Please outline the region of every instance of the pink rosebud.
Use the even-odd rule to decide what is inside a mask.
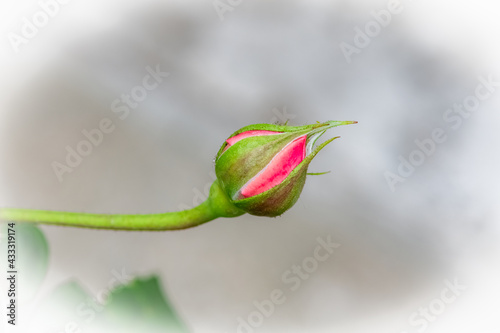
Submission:
[[[314,149],[315,142],[327,129],[341,125],[351,124],[357,122],[347,122],[331,121],[329,122],[295,127],[264,124],[247,126],[241,129],[228,138],[220,149],[216,159],[216,174],[221,186],[235,206],[253,215],[272,216],[280,215],[292,206],[298,199],[304,185],[308,166],[314,156],[325,146],[336,138],[331,139]]]

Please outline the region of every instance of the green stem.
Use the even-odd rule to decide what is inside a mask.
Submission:
[[[117,215],[64,212],[40,210],[20,209],[10,208],[0,209],[0,220],[19,222],[32,222],[53,225],[58,225],[87,228],[121,230],[135,230],[139,231],[154,230],[158,231],[163,230],[176,230],[190,228],[215,219],[221,217],[236,217],[245,213],[233,205],[216,180],[211,187],[209,196],[207,200],[198,206],[191,209],[177,212],[172,212],[157,214],[133,215]]]

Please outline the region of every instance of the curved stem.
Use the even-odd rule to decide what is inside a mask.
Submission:
[[[54,211],[23,209],[2,209],[0,212],[0,219],[9,221],[22,222],[31,222],[54,225],[58,225],[87,228],[125,230],[173,230],[193,227],[212,220],[218,217],[213,214],[206,202],[192,209],[178,212],[171,212],[159,214],[135,215],[118,215],[96,214]]]
[[[244,214],[244,212],[235,207],[230,201],[226,194],[222,190],[217,180],[211,186],[209,198],[204,202],[198,206],[188,210],[156,214],[134,215],[121,215],[95,214],[53,211],[9,208],[0,209],[0,220],[4,220],[18,222],[32,222],[53,225],[58,225],[87,228],[121,230],[140,230],[144,231],[149,230],[176,230],[190,228],[215,219],[221,217],[235,217]]]

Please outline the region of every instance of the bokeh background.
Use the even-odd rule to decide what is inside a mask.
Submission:
[[[220,219],[190,230],[174,232],[113,232],[42,226],[50,247],[49,270],[34,304],[66,280],[77,279],[93,295],[106,288],[114,270],[124,270],[133,276],[159,275],[164,292],[191,332],[238,332],[238,318],[246,318],[257,309],[253,302],[267,300],[274,289],[285,290],[286,299],[254,332],[481,332],[499,332],[500,285],[499,124],[500,88],[455,130],[442,119],[446,110],[474,93],[480,76],[500,79],[499,6],[495,1],[401,0],[402,11],[348,62],[339,46],[344,42],[354,45],[355,31],[373,20],[372,12],[387,9],[389,1],[233,1],[221,20],[213,1],[73,1],[61,5],[57,14],[16,52],[8,38],[10,32],[20,33],[24,17],[31,19],[41,8],[36,0],[1,3],[0,154],[0,206],[105,213],[160,213],[199,203],[213,177],[213,159],[223,141],[234,131],[248,124],[286,122],[296,125],[328,120],[357,120],[360,124],[333,129],[329,135],[342,135],[312,162],[310,172],[333,171],[327,175],[309,177],[299,202],[279,219],[244,216],[234,219]],[[74,147],[85,138],[81,131],[96,128],[102,118],[110,118],[116,126],[78,167],[58,181],[51,164],[66,159],[66,146]],[[400,155],[406,158],[417,148],[414,141],[429,138],[434,129],[443,128],[448,138],[393,192],[384,177],[387,171],[397,173]],[[171,74],[122,120],[111,109],[112,102],[141,83],[148,67],[158,67]],[[329,237],[341,246],[292,292],[281,275],[313,254],[318,237]],[[408,321],[414,312],[440,298],[446,281],[458,281],[467,288],[422,330]]]

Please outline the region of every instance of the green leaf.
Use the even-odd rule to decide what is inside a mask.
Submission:
[[[179,318],[168,301],[165,297],[160,285],[158,277],[153,276],[148,278],[136,279],[128,285],[120,287],[112,292],[105,307],[101,318],[103,327],[111,331],[124,332],[145,332],[152,333],[161,332],[184,333],[188,332],[185,326]]]
[[[127,285],[118,287],[110,293],[104,304],[99,303],[95,297],[85,291],[78,282],[70,281],[59,286],[45,299],[41,303],[36,312],[35,316],[30,319],[30,324],[39,331],[43,327],[48,332],[64,332],[71,331],[85,333],[103,332],[108,333],[134,333],[138,332],[157,333],[187,333],[188,331],[164,296],[158,278],[153,276],[148,278],[136,279]]]

